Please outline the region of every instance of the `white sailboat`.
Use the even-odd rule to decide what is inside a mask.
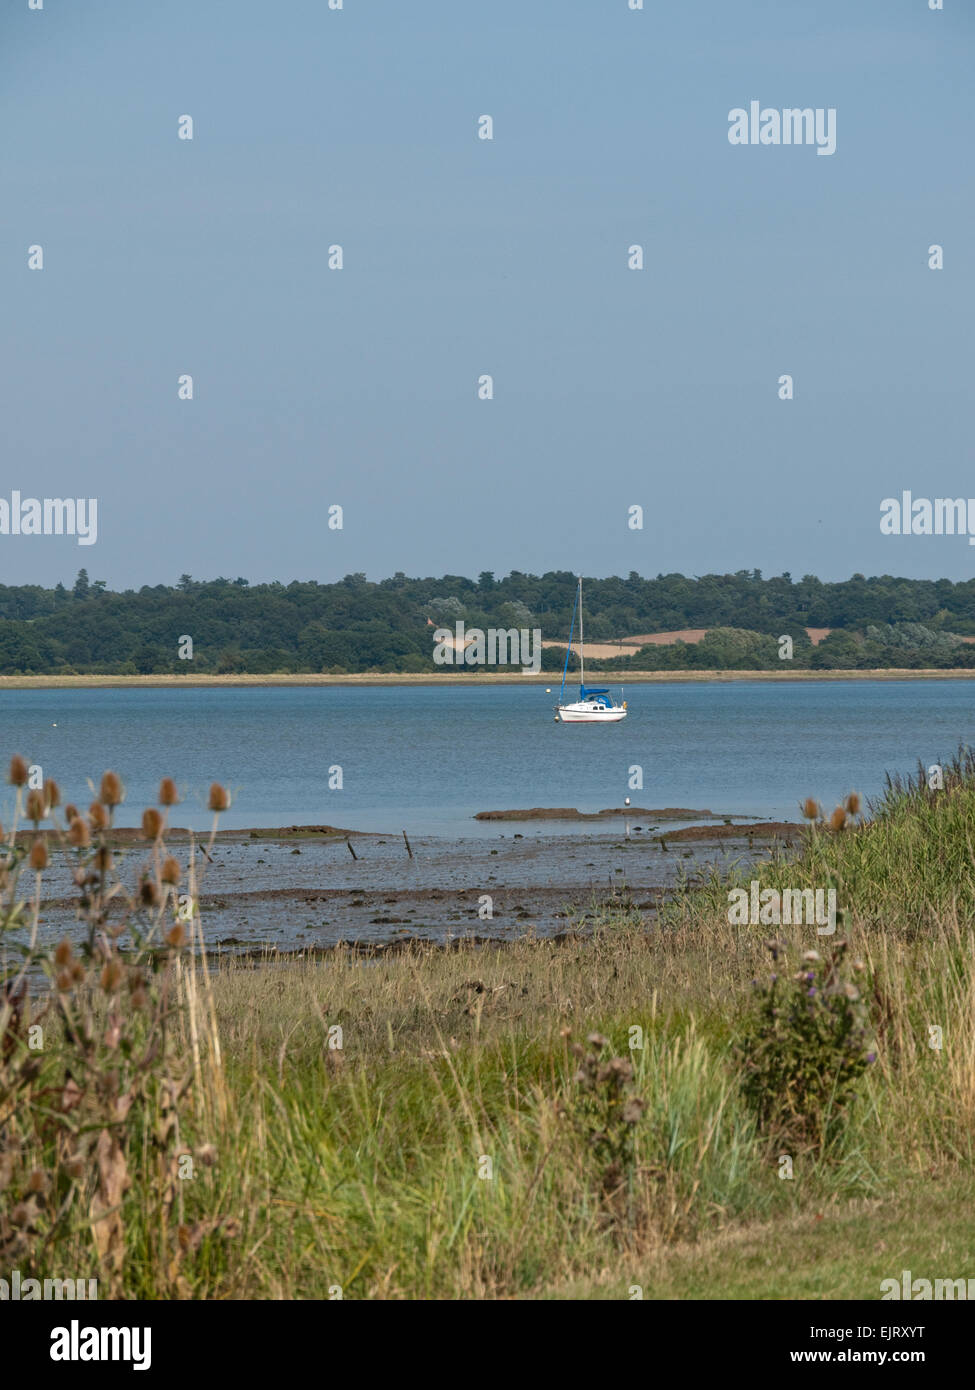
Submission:
[[[618,705],[613,701],[608,688],[589,688],[585,687],[584,663],[582,592],[582,580],[580,576],[573,612],[559,701],[556,707],[556,718],[562,722],[578,722],[595,723],[618,722],[627,716],[627,706],[620,690],[621,701]],[[579,646],[580,662],[580,684],[578,701],[568,704],[564,702],[566,676],[571,649],[576,608],[579,612],[580,632]]]

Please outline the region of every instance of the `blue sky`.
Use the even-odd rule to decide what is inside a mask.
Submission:
[[[975,572],[975,552],[962,537],[882,537],[879,502],[890,495],[975,496],[971,411],[974,200],[971,91],[975,10],[963,0],[931,13],[925,0],[649,0],[641,13],[619,0],[351,0],[332,12],[323,0],[79,0],[4,0],[0,12],[0,273],[4,443],[0,495],[97,497],[98,544],[80,548],[71,537],[0,536],[0,583],[69,581],[81,565],[116,588],[174,581],[179,574],[277,579],[568,569],[591,574],[759,570],[842,578],[855,571],[963,579]],[[729,145],[728,112],[755,99],[768,107],[836,107],[837,150]],[[627,247],[644,245],[645,270],[627,270]],[[194,401],[176,399],[180,374],[193,374]],[[944,245],[945,270],[927,269],[930,244]],[[476,399],[480,374],[494,376],[494,400]],[[26,269],[31,244],[44,246],[44,271]],[[493,116],[494,141],[476,139],[477,118]],[[627,529],[629,505],[645,507],[643,531]],[[344,529],[327,529],[328,505],[344,507]],[[781,374],[794,376],[795,400],[778,400]],[[344,270],[326,268],[332,243],[343,245]],[[193,142],[176,138],[182,114],[194,119]]]

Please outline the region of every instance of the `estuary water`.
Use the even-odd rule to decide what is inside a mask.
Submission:
[[[622,805],[628,795],[636,807],[682,807],[728,814],[796,820],[799,800],[812,795],[828,809],[853,788],[869,798],[882,791],[885,771],[910,773],[918,763],[940,762],[975,737],[975,687],[969,681],[925,679],[912,681],[762,682],[638,685],[626,689],[630,717],[615,726],[562,725],[553,720],[554,698],[543,686],[250,687],[246,688],[15,690],[0,692],[0,759],[17,751],[60,783],[64,799],[86,806],[104,769],[117,770],[128,789],[116,823],[136,825],[165,774],[175,778],[184,801],[170,821],[197,830],[210,824],[205,802],[210,781],[222,781],[233,793],[233,806],[220,820],[224,828],[327,824],[355,830],[455,837],[496,835],[520,828],[472,819],[481,810],[566,806],[589,812]],[[531,834],[572,834],[573,825],[564,822],[531,822]],[[9,825],[11,788],[2,788],[0,818]]]

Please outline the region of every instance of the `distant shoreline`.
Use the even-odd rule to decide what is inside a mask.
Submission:
[[[0,675],[0,690],[98,688],[182,688],[338,686],[467,686],[513,684],[560,686],[560,677],[552,673],[533,674],[485,672],[478,675],[451,672],[435,673],[272,674],[128,675]],[[917,669],[883,668],[862,670],[747,671],[743,670],[657,671],[618,673],[593,673],[593,678],[612,686],[642,684],[747,682],[771,681],[780,682],[854,681],[871,680],[975,680],[975,668]]]

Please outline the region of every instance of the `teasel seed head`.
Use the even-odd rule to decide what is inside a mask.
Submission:
[[[63,938],[56,948],[54,955],[55,964],[61,967],[65,967],[69,965],[73,956],[73,950],[71,942],[68,938]]]
[[[165,806],[172,806],[178,804],[179,799],[175,783],[171,777],[164,777],[160,784],[158,799],[160,805]]]
[[[852,816],[859,816],[861,808],[861,799],[858,793],[852,791],[847,798],[846,803],[846,810]]]
[[[162,866],[161,873],[161,878],[163,882],[174,886],[179,884],[181,873],[178,861],[173,856],[167,856]]]
[[[100,846],[96,852],[94,860],[96,869],[103,874],[109,872],[113,866],[113,856],[111,850],[106,846]]]
[[[104,966],[101,973],[101,987],[107,993],[112,993],[117,989],[122,977],[122,969],[118,962],[113,959]]]
[[[81,848],[88,847],[91,838],[89,823],[77,814],[70,822],[68,833],[69,842],[76,847]]]
[[[163,821],[159,812],[154,808],[148,808],[143,812],[142,821],[143,836],[150,841],[154,841],[158,839],[162,829]]]
[[[208,807],[211,811],[219,813],[227,810],[230,804],[230,798],[228,792],[221,784],[214,782],[210,787]]]
[[[27,783],[29,774],[27,765],[24,759],[18,755],[14,755],[11,759],[9,767],[8,779],[14,786],[23,786]]]
[[[124,797],[124,791],[120,780],[117,774],[111,771],[106,771],[101,779],[99,800],[107,807],[113,808],[121,803]]]
[[[177,922],[170,929],[165,938],[168,945],[177,949],[183,945],[185,940],[185,932],[182,924]]]
[[[108,813],[103,805],[98,802],[92,802],[89,808],[89,819],[93,830],[97,832],[103,831],[108,827],[109,821]]]
[[[154,881],[150,878],[144,878],[140,884],[140,900],[142,905],[146,907],[152,907],[157,905],[160,899],[159,891]]]
[[[26,817],[37,825],[42,820],[46,818],[47,812],[43,793],[38,790],[30,790],[27,795],[25,809]]]
[[[68,803],[65,807],[65,820],[69,826],[78,816],[79,814],[77,807],[72,803]]]
[[[802,806],[802,814],[805,819],[812,821],[818,819],[820,812],[819,804],[812,798],[806,798]]]
[[[830,828],[834,831],[841,831],[845,827],[847,819],[847,810],[842,806],[837,806],[831,816],[829,822]]]
[[[61,804],[61,795],[59,785],[52,779],[47,779],[44,790],[45,800],[49,811],[57,807]]]
[[[32,843],[29,857],[30,867],[37,872],[41,872],[48,867],[48,853],[46,844],[44,840],[38,839]]]

